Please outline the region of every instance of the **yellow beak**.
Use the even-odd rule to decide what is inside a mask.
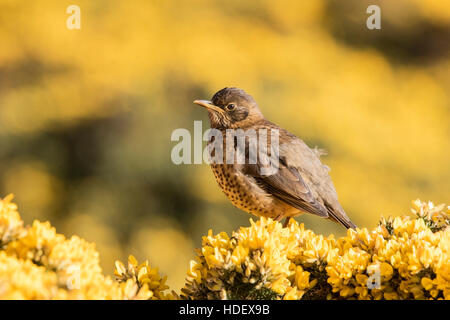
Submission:
[[[201,106],[208,109],[213,110],[217,112],[223,113],[225,111],[219,107],[216,106],[211,103],[211,101],[205,100],[194,100],[193,103]]]

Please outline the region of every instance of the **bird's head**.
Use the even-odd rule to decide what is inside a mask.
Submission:
[[[254,99],[242,89],[230,87],[222,89],[213,95],[211,101],[203,100],[195,100],[194,103],[206,108],[208,112],[211,124],[211,128],[222,129],[232,128],[230,129],[244,128],[250,126],[255,123],[264,118]]]

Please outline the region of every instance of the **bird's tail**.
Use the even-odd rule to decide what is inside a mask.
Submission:
[[[330,219],[342,225],[346,228],[348,229],[353,228],[351,229],[356,229],[357,227],[348,217],[343,209],[339,204],[337,208],[333,208],[325,203],[325,205],[329,214],[329,219]]]

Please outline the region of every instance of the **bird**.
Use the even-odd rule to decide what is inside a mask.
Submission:
[[[233,205],[242,210],[255,216],[271,218],[277,221],[285,220],[282,226],[287,227],[289,219],[304,213],[308,213],[331,220],[347,228],[356,229],[356,225],[351,221],[338,201],[338,196],[329,173],[329,167],[323,164],[319,158],[324,152],[316,147],[312,149],[302,140],[290,132],[267,120],[263,115],[254,98],[243,90],[235,87],[225,87],[214,94],[211,100],[195,100],[194,103],[207,109],[211,128],[220,132],[222,141],[216,141],[217,136],[213,136],[208,142],[208,146],[214,143],[221,142],[226,147],[226,133],[230,130],[254,130],[259,133],[264,129],[270,132],[278,132],[278,163],[277,170],[272,174],[262,174],[262,170],[265,164],[258,158],[252,163],[247,163],[249,151],[245,151],[246,163],[212,161],[210,165],[219,186]],[[235,138],[233,147],[237,148]]]

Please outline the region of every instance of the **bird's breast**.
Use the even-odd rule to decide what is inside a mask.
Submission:
[[[259,216],[269,217],[274,219],[286,214],[286,210],[291,210],[293,207],[288,206],[263,190],[256,183],[253,177],[247,175],[242,172],[242,166],[231,164],[216,164],[212,163],[211,167],[217,182],[220,187],[229,200],[238,208],[252,214]]]

